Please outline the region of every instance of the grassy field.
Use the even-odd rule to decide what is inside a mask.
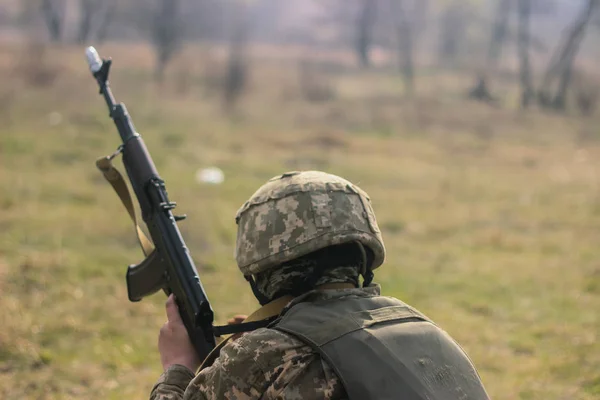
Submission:
[[[220,323],[235,313],[249,313],[257,306],[232,257],[235,235],[234,215],[238,207],[267,179],[286,170],[317,169],[343,175],[371,194],[388,250],[388,260],[376,277],[386,294],[405,300],[433,318],[462,344],[478,367],[493,399],[599,399],[600,393],[600,119],[547,115],[535,110],[524,115],[515,110],[517,92],[510,78],[498,84],[504,103],[497,109],[463,99],[471,77],[425,70],[420,73],[417,100],[402,99],[402,83],[394,74],[357,72],[331,62],[308,80],[322,86],[323,102],[306,101],[298,84],[297,54],[276,57],[267,51],[255,59],[250,89],[234,116],[225,117],[211,80],[219,69],[220,58],[191,49],[173,65],[165,85],[151,83],[151,56],[148,48],[107,46],[101,52],[116,59],[111,82],[117,99],[125,102],[154,157],[179,212],[189,214],[180,227],[197,262]],[[0,248],[0,399],[145,399],[161,371],[156,346],[158,331],[164,320],[164,296],[157,295],[135,304],[128,302],[124,279],[126,266],[142,259],[125,212],[94,166],[96,158],[113,152],[119,140],[85,65],[82,49],[52,48],[43,56],[25,56],[24,48],[0,45]],[[217,165],[227,176],[223,185],[200,184],[194,179],[197,169]]]

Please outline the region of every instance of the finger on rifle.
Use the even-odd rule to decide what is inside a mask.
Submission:
[[[174,295],[172,293],[168,298],[166,302],[166,308],[167,320],[170,322],[174,322],[181,321],[181,317],[179,313],[177,304],[176,304]]]

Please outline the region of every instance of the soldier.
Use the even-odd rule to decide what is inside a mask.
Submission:
[[[167,321],[159,334],[159,349],[164,372],[152,390],[151,399],[411,399],[489,399],[475,368],[466,354],[450,336],[417,310],[394,298],[381,296],[379,285],[372,283],[374,270],[384,263],[385,249],[369,198],[364,191],[342,178],[321,172],[289,172],[272,179],[259,189],[238,211],[236,221],[238,226],[236,260],[262,307],[253,318],[264,327],[234,336],[220,345],[202,365],[193,348],[172,297],[167,300]]]

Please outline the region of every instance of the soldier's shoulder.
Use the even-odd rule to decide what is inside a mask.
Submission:
[[[299,340],[283,332],[266,328],[262,328],[255,331],[244,334],[240,337],[228,342],[221,350],[213,365],[200,372],[192,382],[190,390],[203,396],[198,398],[216,399],[227,398],[283,398],[276,395],[289,385],[288,378],[290,372],[294,377],[297,372],[306,370],[308,366],[313,365],[318,356],[312,350],[309,346],[305,345]],[[296,395],[308,387],[312,388],[317,384],[329,389],[330,384],[326,382],[321,382],[323,371],[319,362],[317,369],[312,371],[309,384],[299,385],[302,387],[290,386]],[[278,392],[273,396],[265,395],[270,391]],[[299,397],[284,396],[286,398],[295,399]],[[303,396],[302,398],[314,398],[314,396]]]
[[[312,349],[298,339],[291,335],[274,329],[262,328],[244,334],[240,337],[230,342],[223,348],[222,353],[239,356],[243,353],[252,357],[253,361],[259,364],[266,369],[270,369],[291,358],[294,358],[313,355]]]
[[[261,328],[254,331],[243,334],[242,336],[231,343],[232,346],[240,346],[250,350],[258,349],[264,352],[277,352],[293,350],[301,348],[309,348],[302,341],[287,333],[274,329],[266,328]]]
[[[252,332],[245,333],[239,337],[228,341],[220,351],[213,364],[200,372],[192,382],[190,391],[202,397],[197,398],[219,399],[224,398],[245,398],[249,399],[260,398],[275,370],[288,361],[290,352],[310,354],[310,349],[304,350],[301,342],[285,333],[270,329],[263,328]]]

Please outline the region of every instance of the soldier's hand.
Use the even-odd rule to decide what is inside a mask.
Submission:
[[[201,362],[192,344],[182,320],[179,314],[177,305],[174,296],[171,294],[167,300],[166,305],[167,322],[163,326],[160,331],[158,345],[163,369],[166,370],[171,366],[176,364],[183,365],[195,373],[200,366]]]
[[[248,316],[246,315],[239,314],[237,315],[236,315],[232,318],[228,320],[228,325],[234,325],[243,323],[246,318],[247,320]]]

